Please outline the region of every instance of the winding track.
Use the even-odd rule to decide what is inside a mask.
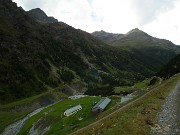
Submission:
[[[156,133],[159,135],[180,135],[180,81],[178,81],[175,87],[171,92],[167,98],[166,99],[164,104],[163,104],[161,108],[161,112],[158,115],[158,123],[160,127],[160,130]]]

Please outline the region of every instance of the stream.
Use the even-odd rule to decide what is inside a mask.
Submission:
[[[30,113],[22,119],[12,124],[11,124],[4,129],[4,130],[0,135],[14,135],[18,134],[18,133],[22,128],[25,124],[28,119],[33,116],[37,114],[43,110],[44,109],[48,107],[54,105],[52,104],[47,106],[46,106],[38,109]]]

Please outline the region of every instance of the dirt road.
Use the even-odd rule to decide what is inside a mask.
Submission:
[[[162,105],[161,110],[157,117],[158,117],[159,130],[154,134],[161,135],[180,135],[180,81],[178,81],[175,87],[171,92],[169,95],[166,99],[164,104]]]

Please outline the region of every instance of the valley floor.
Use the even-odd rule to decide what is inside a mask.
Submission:
[[[143,91],[147,94],[141,94],[143,95],[125,103],[119,104],[118,102],[121,98],[110,96],[113,100],[103,113],[102,113],[97,117],[92,116],[91,109],[93,102],[99,101],[102,97],[89,96],[75,100],[65,99],[51,106],[44,109],[26,120],[20,128],[15,134],[35,134],[36,132],[39,134],[70,134],[70,133],[79,135],[80,134],[97,134],[130,135],[128,134],[137,135],[145,134],[147,135],[153,133],[159,133],[165,135],[171,133],[177,134],[179,131],[179,108],[180,99],[178,99],[180,86],[180,75],[177,75],[168,80],[163,81],[157,84],[146,91]],[[77,113],[69,117],[66,117],[62,115],[64,111],[72,106],[78,105],[79,104],[83,105],[83,109]],[[2,118],[1,124],[5,122]],[[7,131],[6,129],[2,135],[4,135]],[[83,120],[79,120],[79,118],[83,118]],[[158,128],[162,126],[164,128]],[[162,132],[156,132],[161,131]]]
[[[179,83],[180,77],[179,75],[177,76],[171,78],[171,79],[164,81],[158,86],[153,89],[141,97],[137,99],[122,107],[115,112],[95,122],[84,128],[80,129],[73,133],[74,134],[92,134],[119,135],[119,134],[124,135],[138,135],[143,134],[147,135],[150,134],[154,134],[159,124],[158,123],[157,116],[161,109],[161,105],[165,103],[165,105],[167,100],[165,100],[171,92],[172,90],[172,94],[170,94],[170,98],[174,98],[177,99],[171,102],[173,104],[173,108],[167,108],[170,109],[174,109],[174,107],[176,107],[175,111],[171,110],[171,114],[166,115],[165,120],[168,116],[168,120],[170,120],[172,115],[174,122],[175,123],[170,123],[175,132],[171,132],[175,134],[175,135],[179,133],[179,114],[180,114],[178,110],[179,109],[178,104],[180,103],[178,98]],[[170,131],[170,129],[166,128],[164,129]],[[169,103],[167,106],[169,106],[170,102]],[[167,135],[169,135],[168,131]],[[169,123],[164,123],[167,124]]]

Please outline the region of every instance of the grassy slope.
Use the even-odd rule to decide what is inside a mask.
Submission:
[[[17,121],[21,119],[29,113],[31,113],[29,111],[23,112],[17,112],[19,113],[11,112],[6,112],[0,111],[0,134],[5,128],[5,127],[12,123],[15,123],[13,122]]]
[[[175,85],[180,78],[180,76],[177,76],[169,80],[164,81],[163,84],[158,86],[159,87],[154,88],[154,91],[149,94],[140,100],[139,100],[133,104],[125,108],[124,110],[114,114],[114,115],[103,120],[97,124],[94,125],[87,128],[87,129],[80,132],[77,134],[98,134],[98,132],[104,134],[114,134],[129,135],[133,134],[134,135],[145,135],[150,134],[151,130],[150,126],[155,126],[156,120],[156,116],[159,110],[161,105],[171,90]]]
[[[92,105],[93,102],[97,102],[102,98],[98,97],[88,97],[90,96],[83,98],[75,100],[66,99],[52,106],[45,109],[39,113],[34,116],[30,118],[24,126],[22,130],[18,133],[19,135],[24,134],[25,134],[29,131],[33,124],[37,125],[35,127],[35,128],[39,128],[39,130],[41,130],[47,127],[51,126],[50,130],[46,133],[47,135],[56,134],[68,134],[73,131],[74,131],[78,128],[82,128],[82,127],[86,126],[91,123],[97,118],[95,117],[94,117],[91,111]],[[78,105],[79,104],[81,104],[83,108],[83,109],[78,112],[75,114],[68,117],[63,116],[63,112],[71,107]],[[110,111],[111,110],[110,108],[116,104],[117,100],[119,100],[119,97],[112,97],[113,99],[106,109],[106,110]],[[81,117],[84,119],[80,121],[77,119],[79,118]],[[102,115],[100,115],[101,118],[103,114],[106,115],[108,114],[106,113],[102,113]],[[47,113],[49,114],[44,114]]]
[[[58,133],[63,134],[67,133],[71,130],[77,127],[81,127],[92,118],[91,111],[92,102],[98,101],[101,99],[98,97],[86,97],[84,98],[83,98],[75,100],[66,99],[46,109],[34,116],[30,118],[23,128],[19,133],[19,134],[23,134],[27,132],[31,128],[33,123],[37,121],[41,118],[42,120],[42,118],[46,120],[46,123],[50,123],[48,125],[44,125],[44,122],[42,126],[42,127],[51,125],[51,130],[47,133],[50,134],[54,134]],[[81,104],[83,108],[83,109],[74,115],[72,115],[69,117],[67,117],[63,116],[63,112],[71,107],[78,105],[79,104]],[[84,118],[83,119],[82,121],[76,120],[80,117]],[[46,112],[50,112],[46,115],[44,113]]]
[[[27,98],[22,100],[18,100],[18,101],[3,105],[0,105],[0,110],[9,110],[13,109],[17,106],[24,106],[29,105],[35,102],[39,102],[37,101],[43,96],[48,97],[46,98],[51,98],[55,100],[62,99],[68,96],[66,95],[60,91],[62,87],[59,87],[53,90],[48,91],[38,95]]]
[[[113,90],[115,93],[116,94],[126,95],[135,91],[141,91],[142,92],[148,87],[150,80],[145,80],[142,82],[137,82],[134,86],[128,87],[129,86],[124,87],[118,86],[119,87],[114,87],[114,90]]]
[[[22,107],[26,108],[26,106],[32,106],[30,105],[38,103],[41,97],[44,96],[42,97],[47,97],[49,99],[53,97],[53,96],[57,96],[53,98],[55,100],[55,98],[57,98],[56,100],[61,99],[63,99],[67,97],[66,95],[62,93],[57,89],[55,89],[55,90],[43,93],[32,97],[28,98],[15,102],[9,104],[3,105],[0,106],[0,132],[2,132],[5,127],[12,123],[21,119],[26,116],[26,115],[32,111],[33,110],[27,110],[27,109],[19,111],[18,112],[14,111],[13,112],[10,110],[16,110],[16,108],[20,108]]]

